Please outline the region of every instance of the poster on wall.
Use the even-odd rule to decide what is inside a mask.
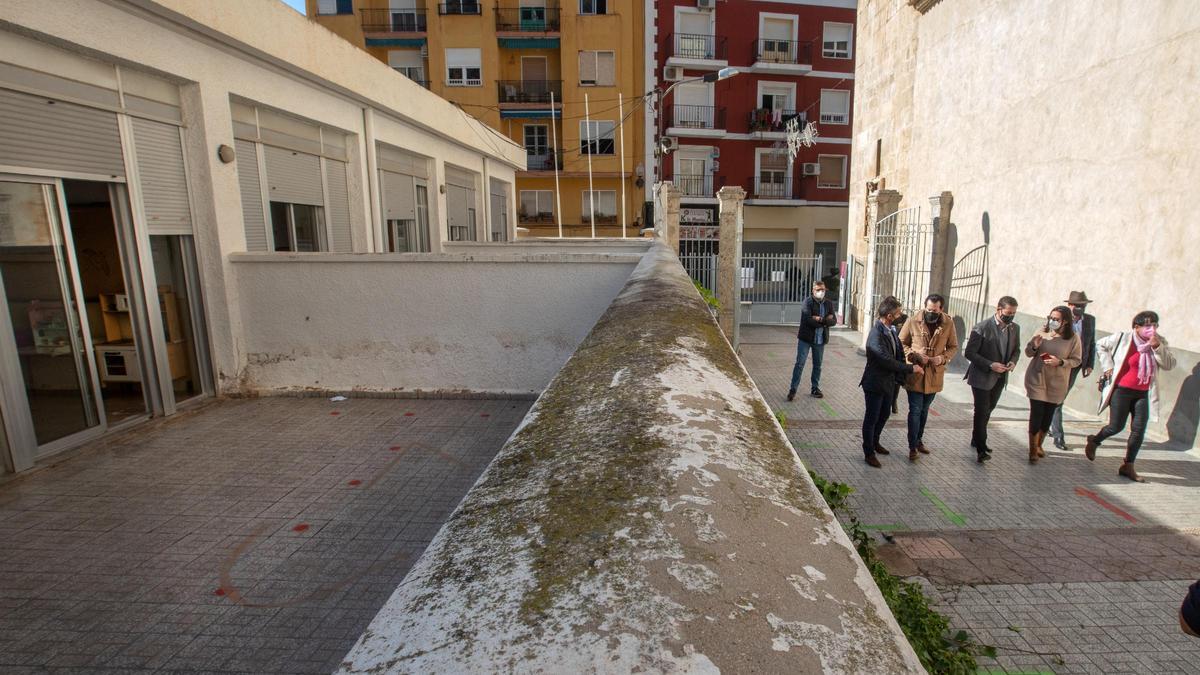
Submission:
[[[20,183],[0,183],[0,247],[29,246],[53,246],[50,231],[50,225],[40,185]]]

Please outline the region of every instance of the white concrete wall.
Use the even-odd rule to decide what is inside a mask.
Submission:
[[[643,254],[650,248],[654,240],[647,238],[611,239],[611,238],[593,240],[577,239],[562,240],[554,239],[521,239],[516,241],[483,243],[471,242],[448,242],[443,246],[445,253],[464,254],[512,255],[521,254],[559,254],[563,253],[616,254]]]
[[[454,392],[539,393],[559,370],[623,286],[642,255],[527,256],[408,254],[239,254],[231,257],[241,304],[246,360],[240,368],[237,386],[227,389],[243,393],[286,391]]]

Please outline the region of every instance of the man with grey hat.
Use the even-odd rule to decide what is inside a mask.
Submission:
[[[1068,383],[1068,393],[1075,383],[1077,377],[1081,371],[1084,378],[1089,377],[1094,367],[1096,346],[1095,333],[1095,317],[1086,313],[1086,307],[1091,302],[1084,291],[1071,291],[1066,303],[1072,312],[1073,326],[1076,335],[1080,336],[1082,349],[1080,366],[1072,368]],[[1060,404],[1053,414],[1050,431],[1055,447],[1062,450],[1067,450],[1062,422],[1062,405]]]

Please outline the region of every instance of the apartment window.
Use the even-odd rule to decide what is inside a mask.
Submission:
[[[354,13],[352,0],[318,0],[318,15],[352,14]]]
[[[597,222],[604,221],[615,222],[617,214],[616,190],[601,190],[593,191],[583,190],[582,195],[582,209],[583,219],[586,224],[591,221],[593,202],[595,206],[595,218]]]
[[[322,207],[317,206],[271,201],[270,205],[271,221],[275,251],[310,252],[327,250],[324,235],[324,216]]]
[[[615,121],[580,121],[580,154],[605,155],[613,155],[615,151],[614,133],[615,129]]]
[[[447,0],[441,7],[441,13],[451,15],[480,14],[480,8],[478,0]]]
[[[613,86],[615,82],[615,53],[611,51],[579,51],[579,74],[581,86]]]
[[[836,90],[823,89],[821,93],[820,106],[820,123],[846,125],[849,121],[850,99],[850,91]]]
[[[548,125],[531,125],[524,125],[524,144],[527,154],[531,156],[539,155],[545,155],[549,153],[548,130]]]
[[[468,86],[482,86],[481,63],[480,48],[465,48],[463,49],[445,49],[447,68],[447,85],[463,87]]]
[[[522,222],[554,222],[554,192],[549,190],[521,190],[520,195],[520,206],[519,217]]]
[[[823,56],[827,58],[846,59],[851,58],[852,24],[825,22],[823,30],[823,46],[822,50]]]
[[[791,198],[791,182],[788,169],[789,165],[786,152],[777,152],[772,149],[758,154],[759,167],[756,193],[759,198],[774,198],[778,199]]]
[[[608,0],[579,0],[579,13],[586,15],[602,15],[607,13]]]
[[[398,72],[415,81],[424,82],[425,78],[424,60],[418,50],[390,50],[388,54],[388,64]]]
[[[847,157],[838,155],[819,155],[818,159],[820,170],[817,181],[817,187],[822,188],[841,189],[846,187],[845,172]]]

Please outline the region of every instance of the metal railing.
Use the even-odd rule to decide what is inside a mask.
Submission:
[[[724,177],[710,174],[682,174],[676,173],[671,180],[684,196],[697,197],[714,197],[716,189],[724,186]]]
[[[755,61],[771,63],[798,65],[812,65],[812,41],[800,41],[760,39],[755,41]]]
[[[752,111],[749,115],[749,131],[754,132],[782,132],[786,130],[787,123],[792,119],[798,118],[801,122],[805,121],[805,114],[790,110],[760,108]]]
[[[429,89],[430,81],[426,79],[423,79],[424,75],[423,69],[414,69],[407,67],[393,67],[394,70],[427,89]]]
[[[360,9],[361,23],[364,33],[392,32],[397,33],[427,32],[426,10],[422,8],[416,9]]]
[[[532,32],[536,33],[560,31],[560,9],[556,7],[497,7],[495,11],[496,21],[496,30],[503,32]]]
[[[531,152],[527,149],[527,171],[554,171],[557,165],[558,170],[563,170],[563,151],[561,150],[554,152],[547,150],[544,152]]]
[[[773,174],[754,176],[749,179],[750,187],[750,198],[759,199],[793,199],[793,191],[792,178],[788,176],[781,176]]]
[[[482,15],[481,3],[480,0],[459,0],[438,4],[438,13],[441,15]]]
[[[718,255],[711,252],[712,246],[704,246],[707,242],[690,242],[682,239],[680,243],[681,250],[679,260],[691,278],[713,293],[717,293],[717,271]]]
[[[678,104],[672,106],[669,110],[667,126],[677,128],[704,129],[725,129],[725,108],[718,108],[714,106],[702,105]]]
[[[539,211],[535,213],[529,213],[522,207],[518,212],[518,221],[522,223],[554,223],[555,219],[553,211]]]
[[[726,37],[706,34],[676,33],[667,36],[672,46],[672,55],[681,58],[708,60],[726,60]]]
[[[823,266],[822,255],[800,256],[789,253],[773,254],[755,253],[742,255],[741,300],[757,303],[801,303],[809,296],[814,282],[822,279]]]
[[[552,93],[556,101],[562,102],[562,80],[497,80],[499,103],[550,103]]]

